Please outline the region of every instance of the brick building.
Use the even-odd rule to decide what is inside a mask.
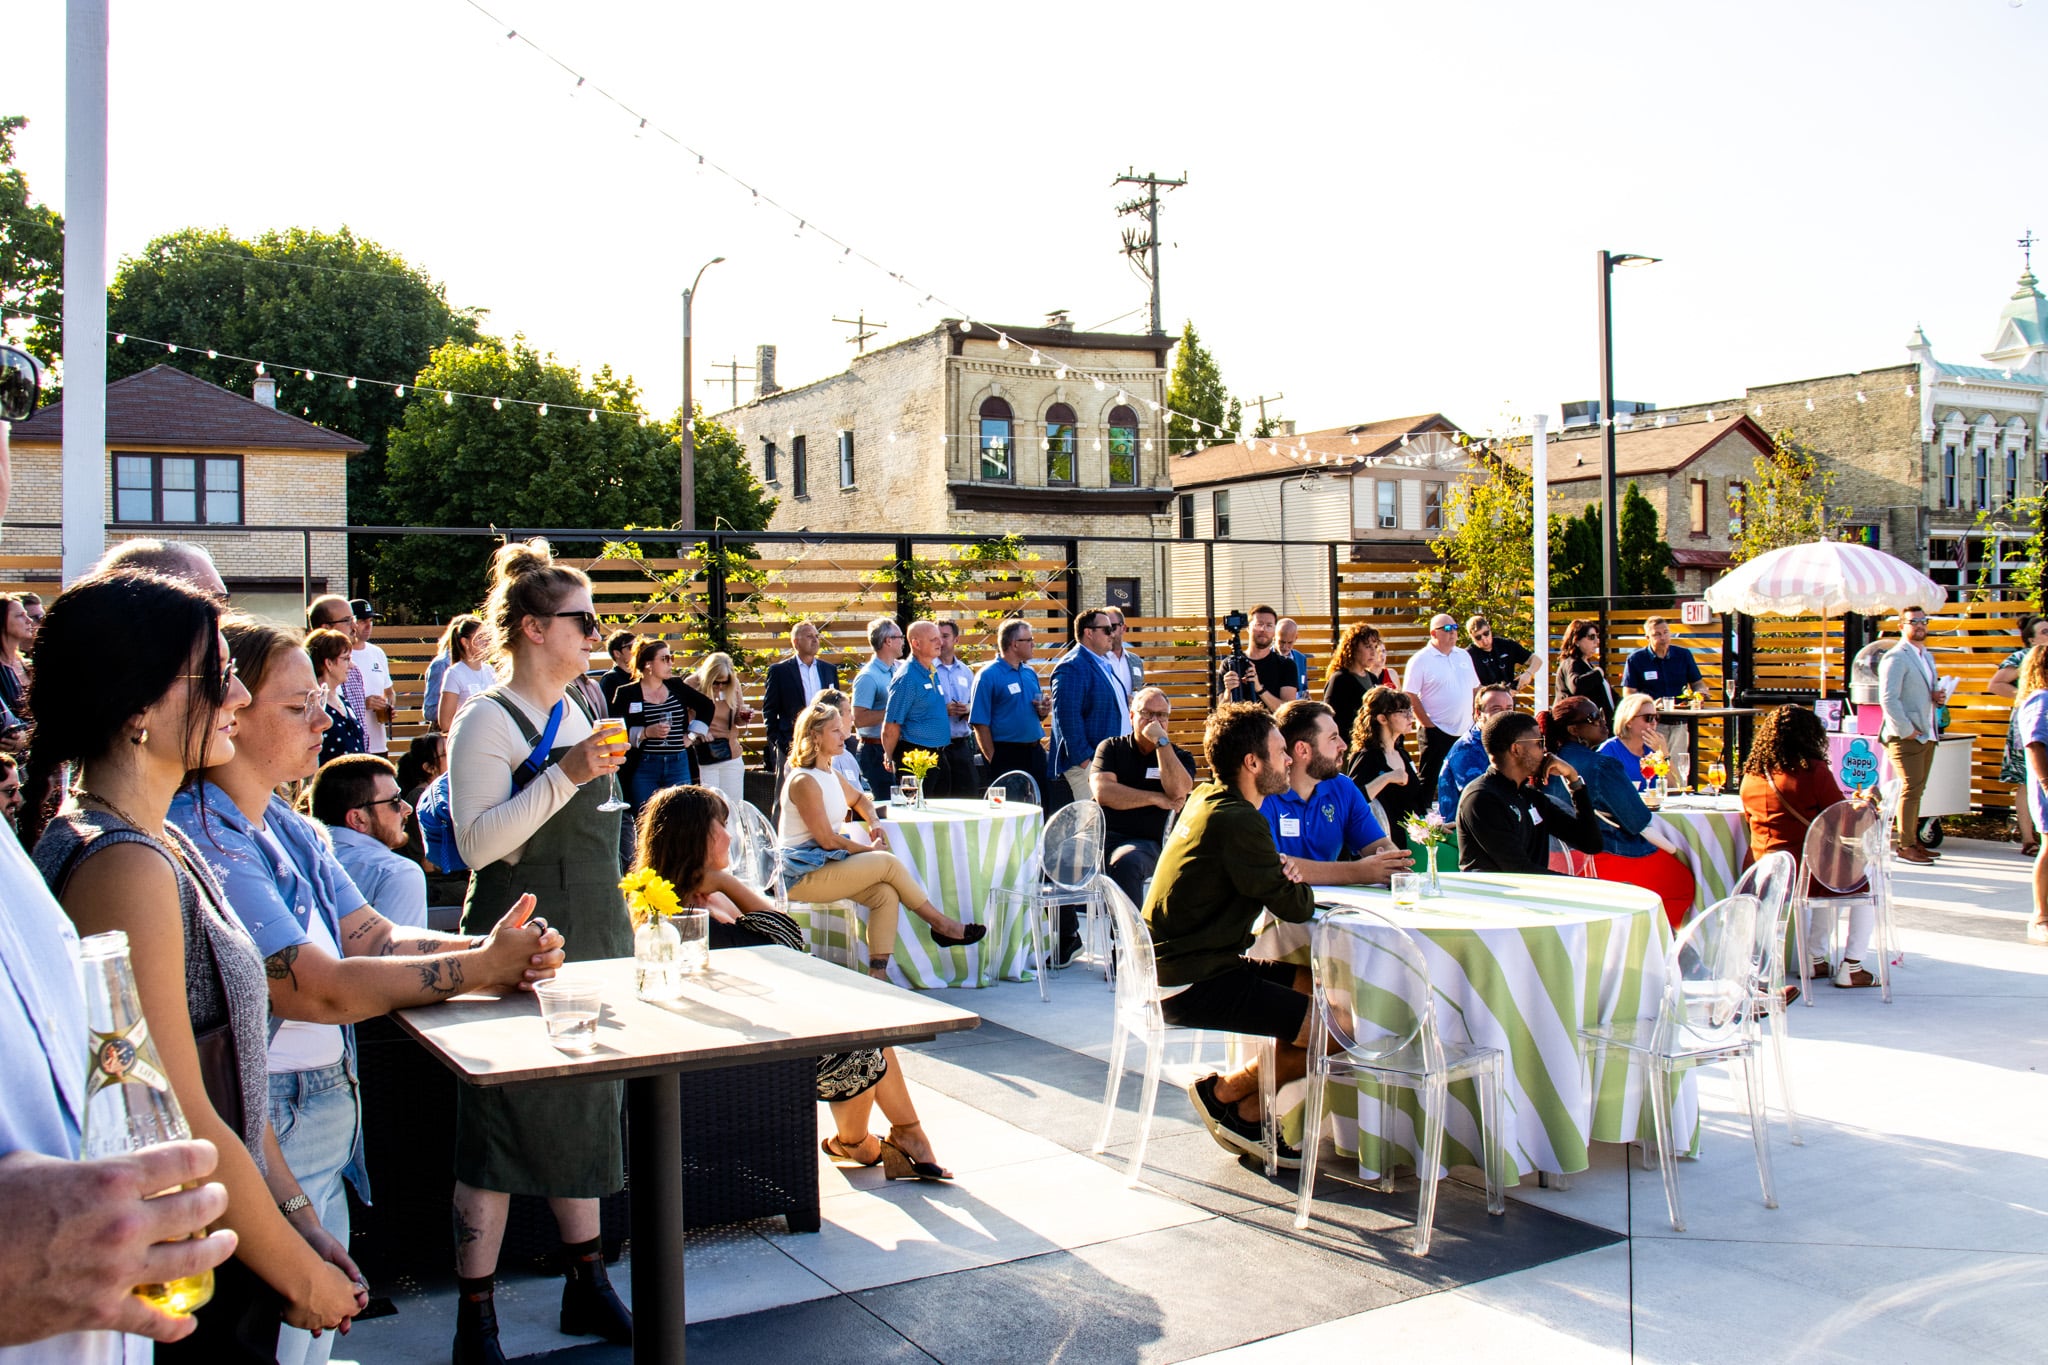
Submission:
[[[251,532],[247,526],[336,526],[347,522],[346,462],[364,443],[275,409],[273,380],[257,379],[258,399],[245,398],[166,364],[109,383],[106,389],[106,517],[110,542],[124,538],[124,532],[193,541],[209,550],[239,607],[281,619],[299,619],[306,540],[299,532]],[[9,512],[14,523],[61,521],[62,402],[41,409],[11,429],[15,484]],[[310,582],[314,594],[346,585],[347,549],[344,535],[311,536]],[[9,528],[11,553],[59,553],[59,533]]]
[[[1171,534],[1171,496],[1163,412],[1170,337],[1005,326],[947,320],[929,331],[860,356],[841,374],[783,390],[774,384],[771,350],[763,348],[757,397],[717,415],[742,438],[752,472],[779,501],[769,531],[873,531],[880,535],[944,535],[965,541],[1012,534],[1060,538],[1083,535],[1161,537]],[[1160,547],[1082,542],[1078,549],[1083,601],[1111,600],[1140,615],[1158,611],[1166,569]]]

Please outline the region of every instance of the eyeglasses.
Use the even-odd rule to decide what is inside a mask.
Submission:
[[[551,614],[555,618],[576,620],[580,623],[583,636],[589,636],[599,634],[599,618],[593,611],[558,611]]]
[[[361,803],[351,809],[365,810],[383,806],[390,806],[396,808],[405,808],[408,804],[402,795],[394,795],[393,797]]]
[[[1170,708],[1164,709],[1145,708],[1140,713],[1143,718],[1163,720],[1169,719],[1171,714]]]
[[[296,715],[308,718],[318,714],[324,714],[325,694],[321,689],[314,689],[302,694],[293,694],[283,697],[263,699],[267,702],[284,706],[286,710]]]
[[[231,686],[238,673],[237,665],[231,657],[225,664],[218,675],[202,673],[192,673],[176,675],[181,680],[217,680],[224,691]]]

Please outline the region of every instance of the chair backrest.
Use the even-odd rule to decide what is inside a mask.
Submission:
[[[1870,860],[1867,836],[1874,830],[1881,832],[1886,825],[1881,811],[1871,803],[1846,800],[1825,808],[1810,824],[1804,841],[1802,862],[1808,877],[1828,894],[1846,894],[1862,889]]]
[[[779,884],[781,850],[775,827],[768,817],[750,803],[742,801],[736,804],[733,814],[732,842],[728,858],[730,871],[744,884],[774,897]]]
[[[1149,929],[1140,912],[1116,884],[1103,876],[1099,886],[1114,923],[1116,969],[1114,979],[1115,1011],[1131,1028],[1164,1029],[1155,954]]]
[[[1759,902],[1753,895],[1733,895],[1712,905],[1679,929],[1667,954],[1665,990],[1656,1031],[1660,1051],[1683,1032],[1690,1040],[1738,1033],[1750,1026],[1752,997],[1760,985],[1755,954]]]
[[[990,782],[988,791],[1003,790],[1007,799],[1034,805],[1043,805],[1038,782],[1029,774],[1021,770],[1012,770],[999,775]]]
[[[1731,894],[1754,896],[1758,902],[1754,953],[1758,971],[1773,989],[1780,985],[1785,918],[1791,899],[1797,868],[1792,856],[1784,850],[1775,850],[1758,859],[1739,879]]]
[[[1105,822],[1101,807],[1093,801],[1078,801],[1063,807],[1046,825],[1042,839],[1039,866],[1046,879],[1061,890],[1076,891],[1088,885],[1102,869],[1105,850]]]
[[[1332,1039],[1345,1051],[1360,1059],[1389,1057],[1415,1046],[1426,1070],[1442,1069],[1443,1056],[1429,971],[1419,943],[1391,919],[1369,909],[1349,908],[1327,914],[1310,929],[1313,1005]]]

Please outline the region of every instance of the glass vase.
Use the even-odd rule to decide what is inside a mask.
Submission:
[[[636,929],[634,938],[635,980],[636,995],[641,999],[658,1003],[671,1002],[681,997],[683,988],[682,947],[680,934],[664,915],[650,918]]]
[[[1426,846],[1427,862],[1426,878],[1423,889],[1423,896],[1431,898],[1441,897],[1444,893],[1439,874],[1439,859],[1440,845],[1432,843]]]

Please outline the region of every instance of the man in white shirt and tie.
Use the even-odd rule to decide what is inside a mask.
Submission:
[[[1916,606],[1902,611],[1899,643],[1886,653],[1879,670],[1883,719],[1879,737],[1902,783],[1895,840],[1897,856],[1906,862],[1931,863],[1940,855],[1921,844],[1919,837],[1919,809],[1934,755],[1937,736],[1936,713],[1942,694],[1934,661],[1926,646],[1929,620],[1924,609]]]

